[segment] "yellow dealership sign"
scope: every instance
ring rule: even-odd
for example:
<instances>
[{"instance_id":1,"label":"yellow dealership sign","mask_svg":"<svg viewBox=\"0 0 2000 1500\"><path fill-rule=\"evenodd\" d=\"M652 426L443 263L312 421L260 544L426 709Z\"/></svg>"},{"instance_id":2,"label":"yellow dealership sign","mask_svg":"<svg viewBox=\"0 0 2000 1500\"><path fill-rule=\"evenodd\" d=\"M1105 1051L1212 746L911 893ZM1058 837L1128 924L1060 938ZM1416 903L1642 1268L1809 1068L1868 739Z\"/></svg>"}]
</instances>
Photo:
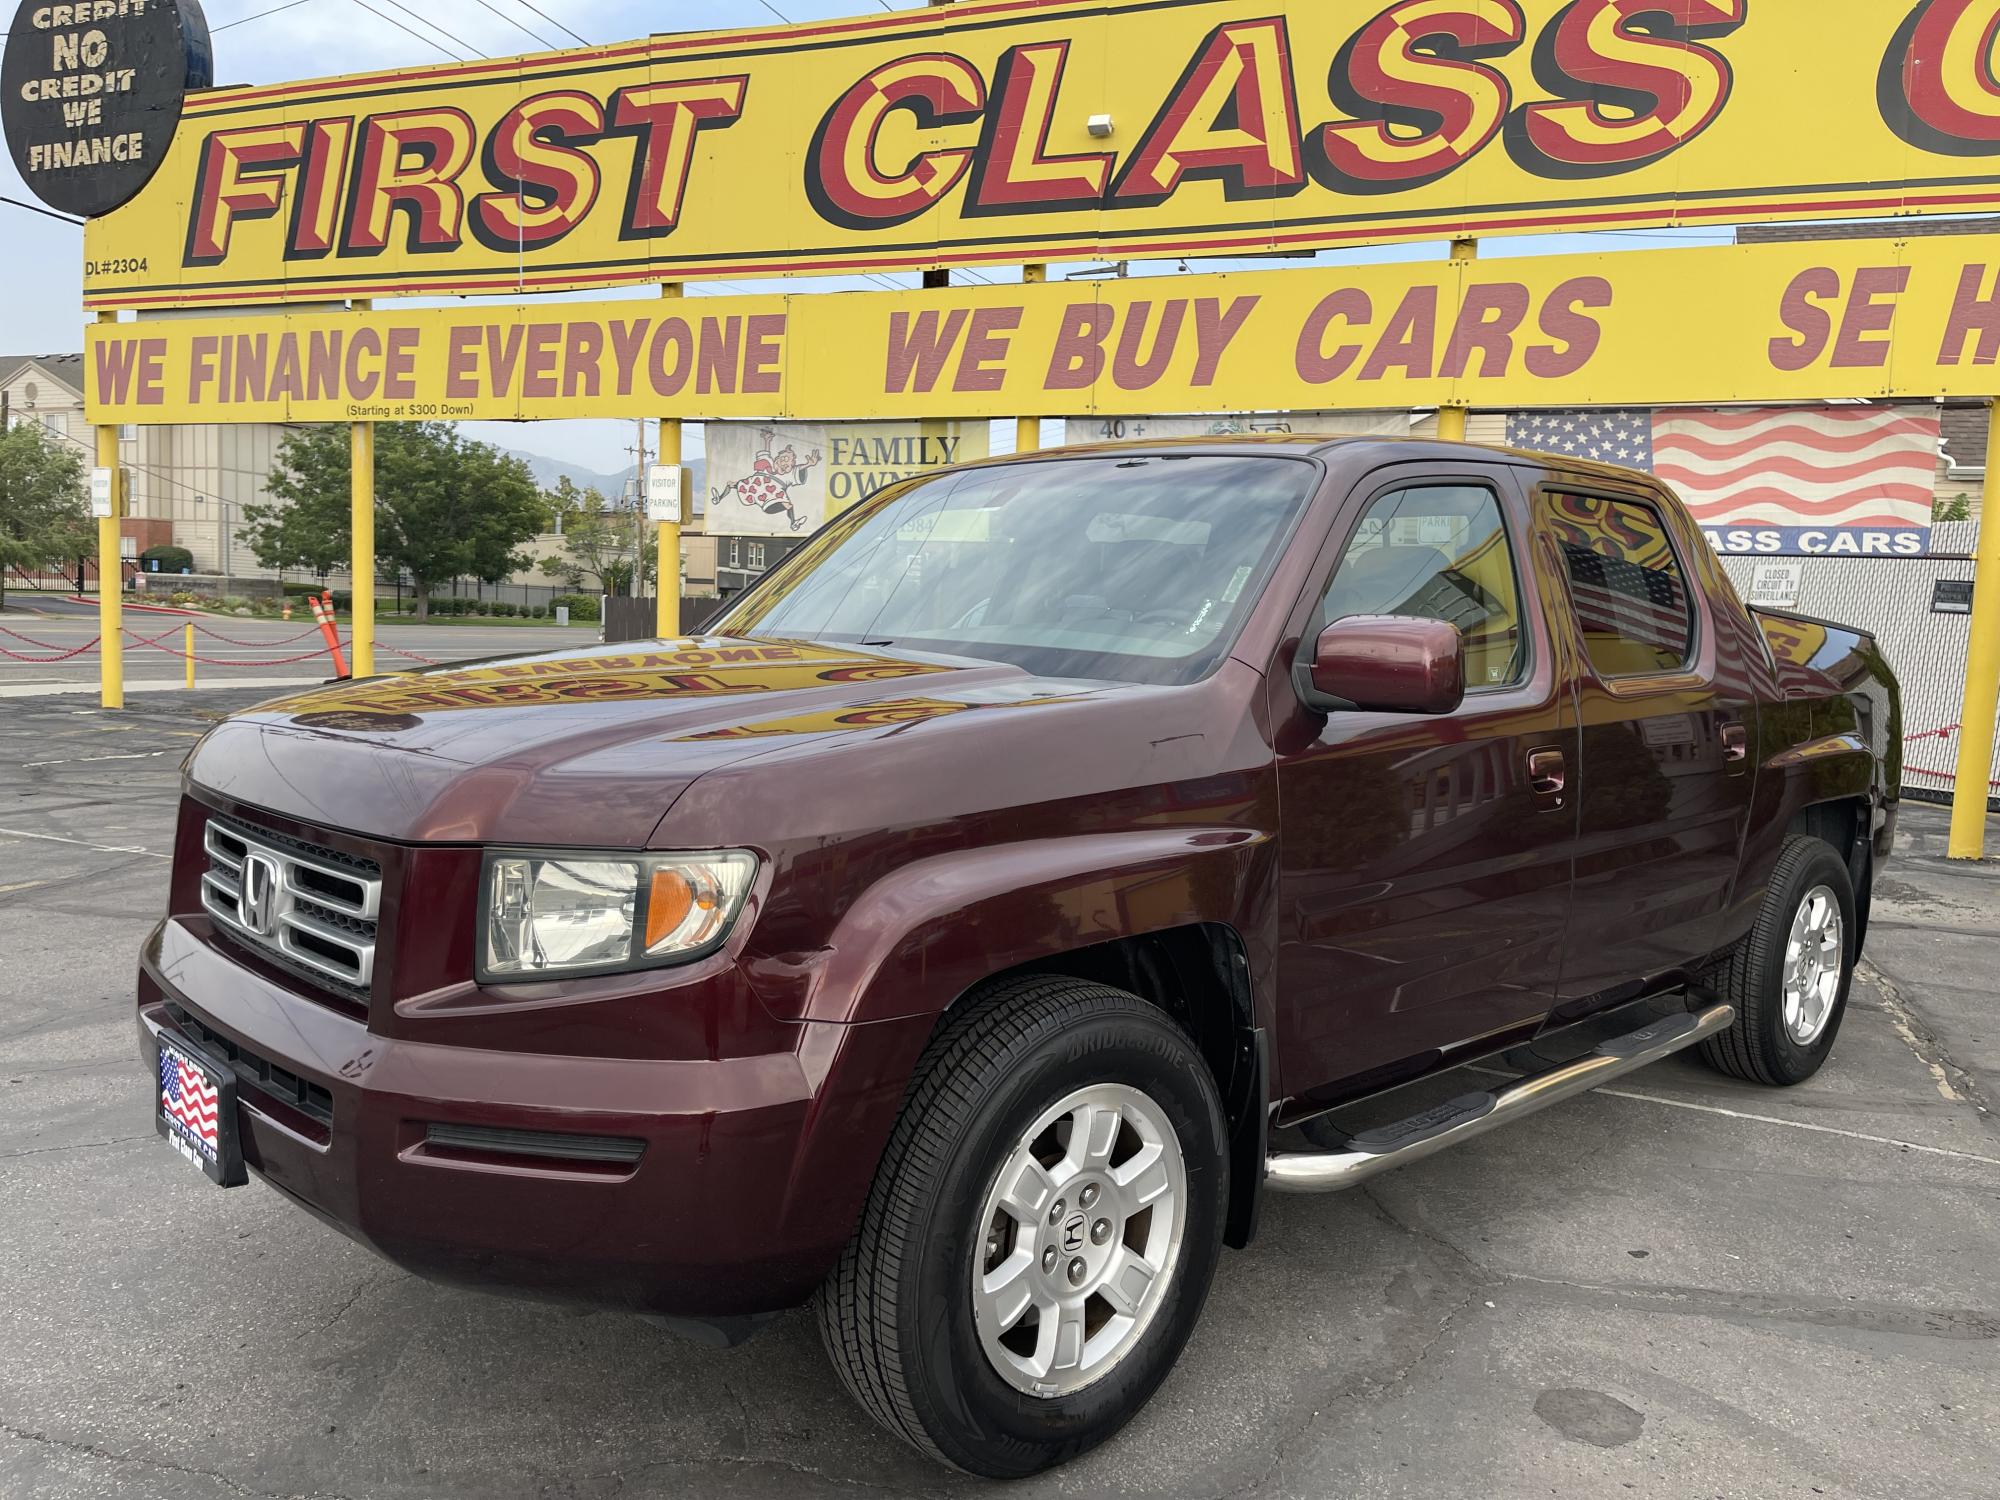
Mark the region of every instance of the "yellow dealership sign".
<instances>
[{"instance_id":1,"label":"yellow dealership sign","mask_svg":"<svg viewBox=\"0 0 2000 1500\"><path fill-rule=\"evenodd\" d=\"M1975 236L1707 248L884 293L822 294L166 319L92 325L88 330L88 415L94 423L554 418L652 415L718 419L890 419L1468 405L1494 407L1681 404L1989 395L2000 383L2000 241Z\"/></svg>"},{"instance_id":2,"label":"yellow dealership sign","mask_svg":"<svg viewBox=\"0 0 2000 1500\"><path fill-rule=\"evenodd\" d=\"M2000 90L1991 46L2000 0L970 0L942 7L193 95L165 163L137 198L87 228L85 302L99 308L591 288L626 283L1041 261L1290 252L1443 236L2000 208Z\"/></svg>"}]
</instances>

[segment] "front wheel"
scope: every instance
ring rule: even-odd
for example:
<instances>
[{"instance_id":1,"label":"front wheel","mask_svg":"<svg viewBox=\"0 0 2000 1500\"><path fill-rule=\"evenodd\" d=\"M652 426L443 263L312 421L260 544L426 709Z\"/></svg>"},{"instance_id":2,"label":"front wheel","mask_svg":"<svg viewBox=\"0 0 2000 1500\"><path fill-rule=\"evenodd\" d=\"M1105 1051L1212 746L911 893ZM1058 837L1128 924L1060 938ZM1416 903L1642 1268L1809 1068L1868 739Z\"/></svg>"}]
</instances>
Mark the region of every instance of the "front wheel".
<instances>
[{"instance_id":1,"label":"front wheel","mask_svg":"<svg viewBox=\"0 0 2000 1500\"><path fill-rule=\"evenodd\" d=\"M1223 1116L1208 1066L1186 1035L1162 1012L1124 991L1056 976L1000 985L933 1038L878 1173L860 1228L818 1299L821 1334L848 1389L885 1428L947 1464L990 1478L1020 1477L1069 1459L1109 1437L1147 1401L1168 1372L1198 1318L1219 1252L1227 1179Z\"/></svg>"},{"instance_id":2,"label":"front wheel","mask_svg":"<svg viewBox=\"0 0 2000 1500\"><path fill-rule=\"evenodd\" d=\"M1853 973L1859 932L1855 898L1847 866L1830 846L1817 838L1792 837L1782 849L1752 934L1721 964L1713 977L1719 996L1735 1006L1739 1017L1730 1028L1701 1043L1701 1057L1720 1072L1749 1081L1782 1086L1800 1083L1817 1072L1831 1050L1842 1020Z\"/></svg>"}]
</instances>

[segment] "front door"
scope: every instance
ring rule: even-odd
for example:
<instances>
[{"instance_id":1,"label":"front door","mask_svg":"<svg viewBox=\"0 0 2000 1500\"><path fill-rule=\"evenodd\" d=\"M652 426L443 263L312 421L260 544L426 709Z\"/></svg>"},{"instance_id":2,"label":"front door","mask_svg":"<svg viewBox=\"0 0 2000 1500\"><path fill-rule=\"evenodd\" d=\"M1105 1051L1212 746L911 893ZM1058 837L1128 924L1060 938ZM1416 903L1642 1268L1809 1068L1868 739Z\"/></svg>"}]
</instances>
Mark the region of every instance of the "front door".
<instances>
[{"instance_id":1,"label":"front door","mask_svg":"<svg viewBox=\"0 0 2000 1500\"><path fill-rule=\"evenodd\" d=\"M1718 669L1718 623L1688 569L1701 538L1653 499L1553 482L1536 500L1561 562L1565 585L1548 596L1579 660L1581 754L1576 787L1579 820L1572 942L1559 985L1558 1022L1612 1005L1673 981L1712 949L1734 877L1753 781L1749 754L1753 710L1746 688Z\"/></svg>"},{"instance_id":2,"label":"front door","mask_svg":"<svg viewBox=\"0 0 2000 1500\"><path fill-rule=\"evenodd\" d=\"M1555 582L1532 547L1524 497L1509 467L1384 470L1367 480L1355 523L1328 545L1301 637L1307 648L1326 623L1351 614L1442 618L1458 625L1465 643L1467 694L1459 711L1439 717L1361 712L1312 713L1300 704L1285 673L1271 674L1282 821L1278 982L1285 1093L1386 1084L1461 1051L1489 1049L1533 1033L1550 1010L1567 925L1576 806L1564 782L1578 747L1571 693L1536 599Z\"/></svg>"}]
</instances>

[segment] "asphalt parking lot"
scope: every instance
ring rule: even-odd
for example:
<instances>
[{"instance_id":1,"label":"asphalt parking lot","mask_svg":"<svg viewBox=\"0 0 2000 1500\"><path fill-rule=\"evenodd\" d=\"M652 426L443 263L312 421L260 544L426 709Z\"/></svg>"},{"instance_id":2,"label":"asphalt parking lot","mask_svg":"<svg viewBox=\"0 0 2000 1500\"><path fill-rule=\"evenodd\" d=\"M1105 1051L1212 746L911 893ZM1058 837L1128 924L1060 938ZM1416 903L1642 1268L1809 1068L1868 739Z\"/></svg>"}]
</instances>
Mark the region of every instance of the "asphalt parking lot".
<instances>
[{"instance_id":1,"label":"asphalt parking lot","mask_svg":"<svg viewBox=\"0 0 2000 1500\"><path fill-rule=\"evenodd\" d=\"M1910 806L1900 859L1882 872L1869 958L1830 1067L1799 1091L1758 1091L1679 1059L1335 1198L1270 1200L1257 1244L1224 1260L1203 1325L1160 1397L1118 1440L1065 1470L1009 1488L1023 1497L1731 1497L1991 1498L2000 1491L2000 1127L1987 1111L2000 1097L2000 866L1947 867L1938 810ZM0 702L0 1496L12 1497L511 1497L964 1495L987 1487L940 1472L883 1436L844 1397L806 1316L792 1314L735 1352L697 1348L636 1319L480 1296L408 1279L258 1185L218 1193L155 1138L129 1010L135 950L164 903L177 762L209 714L256 693L143 694L120 716L62 695Z\"/></svg>"}]
</instances>

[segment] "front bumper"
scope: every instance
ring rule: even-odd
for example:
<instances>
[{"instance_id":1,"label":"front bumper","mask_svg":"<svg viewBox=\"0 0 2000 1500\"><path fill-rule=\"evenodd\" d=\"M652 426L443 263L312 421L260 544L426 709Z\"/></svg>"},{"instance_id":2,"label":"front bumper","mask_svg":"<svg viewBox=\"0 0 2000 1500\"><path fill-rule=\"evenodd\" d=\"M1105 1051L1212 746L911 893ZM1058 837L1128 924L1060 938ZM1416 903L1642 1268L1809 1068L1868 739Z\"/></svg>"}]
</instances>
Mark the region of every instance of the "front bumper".
<instances>
[{"instance_id":1,"label":"front bumper","mask_svg":"<svg viewBox=\"0 0 2000 1500\"><path fill-rule=\"evenodd\" d=\"M525 1054L392 1038L236 963L190 926L170 918L153 931L141 955L137 1016L142 1052L155 1068L162 1031L222 1039L256 1062L239 1067L239 1125L246 1165L300 1205L404 1268L441 1281L693 1318L732 1318L798 1304L822 1281L853 1227L929 1022L798 1026L796 1049L733 1059L670 1060ZM526 1155L437 1144L433 1125L613 1138L643 1143L637 1162Z\"/></svg>"}]
</instances>

